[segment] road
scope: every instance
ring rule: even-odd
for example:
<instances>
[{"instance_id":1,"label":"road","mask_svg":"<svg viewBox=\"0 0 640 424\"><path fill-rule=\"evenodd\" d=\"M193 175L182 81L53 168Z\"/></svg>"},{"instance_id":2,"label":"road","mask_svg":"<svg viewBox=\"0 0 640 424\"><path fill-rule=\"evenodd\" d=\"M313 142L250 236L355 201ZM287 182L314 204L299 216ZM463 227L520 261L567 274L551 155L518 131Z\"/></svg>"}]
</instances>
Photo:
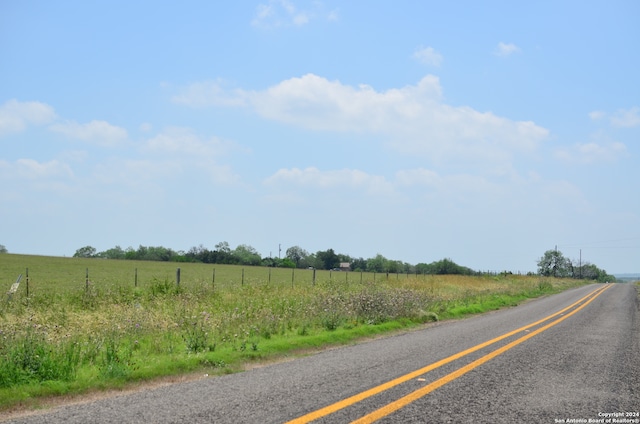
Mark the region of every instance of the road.
<instances>
[{"instance_id":1,"label":"road","mask_svg":"<svg viewBox=\"0 0 640 424\"><path fill-rule=\"evenodd\" d=\"M258 368L242 373L171 385L82 404L69 405L10 421L17 423L286 423L367 423L487 423L640 422L640 318L636 288L629 284L593 284L531 301L519 306L467 319L433 324L419 330L325 351L311 356Z\"/></svg>"}]
</instances>

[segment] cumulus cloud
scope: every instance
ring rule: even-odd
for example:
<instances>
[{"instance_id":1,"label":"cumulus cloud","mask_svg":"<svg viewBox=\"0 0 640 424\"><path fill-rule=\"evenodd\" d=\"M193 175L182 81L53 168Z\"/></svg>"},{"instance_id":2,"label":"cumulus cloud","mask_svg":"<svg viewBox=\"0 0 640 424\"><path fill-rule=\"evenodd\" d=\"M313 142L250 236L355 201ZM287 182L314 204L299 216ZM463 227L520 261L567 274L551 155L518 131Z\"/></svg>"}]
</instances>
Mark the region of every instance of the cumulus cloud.
<instances>
[{"instance_id":1,"label":"cumulus cloud","mask_svg":"<svg viewBox=\"0 0 640 424\"><path fill-rule=\"evenodd\" d=\"M605 117L605 112L601 111L593 111L588 114L588 115L590 119L596 121L601 119Z\"/></svg>"},{"instance_id":2,"label":"cumulus cloud","mask_svg":"<svg viewBox=\"0 0 640 424\"><path fill-rule=\"evenodd\" d=\"M127 131L123 128L112 125L105 121L98 120L94 120L85 124L80 124L74 121L68 121L64 123L54 124L49 127L50 130L68 137L85 141L99 145L109 147L116 146L127 139Z\"/></svg>"},{"instance_id":3,"label":"cumulus cloud","mask_svg":"<svg viewBox=\"0 0 640 424\"><path fill-rule=\"evenodd\" d=\"M515 121L487 112L481 112L467 106L452 106L444 103L439 78L428 74L416 84L384 91L378 91L367 85L352 86L311 74L289 79L261 91L236 90L232 91L214 90L211 97L203 98L198 95L192 98L185 94L180 97L180 103L197 106L204 103L214 105L223 104L246 105L264 118L312 130L375 134L384 137L391 148L403 153L425 155L432 158L451 159L469 158L477 161L484 159L492 162L508 160L516 152L531 152L542 141L548 137L549 131L529 121ZM183 93L192 91L189 86Z\"/></svg>"},{"instance_id":4,"label":"cumulus cloud","mask_svg":"<svg viewBox=\"0 0 640 424\"><path fill-rule=\"evenodd\" d=\"M334 21L338 19L338 14L337 10L325 12L323 2L313 2L310 8L303 10L299 9L291 0L269 0L269 3L262 3L257 6L252 20L251 25L257 28L268 29L283 27L302 27L309 23L312 19L324 17L328 21Z\"/></svg>"},{"instance_id":5,"label":"cumulus cloud","mask_svg":"<svg viewBox=\"0 0 640 424\"><path fill-rule=\"evenodd\" d=\"M5 178L13 178L31 180L45 180L53 178L72 177L73 173L70 167L66 164L57 160L53 160L46 162L40 162L33 159L19 159L13 163L5 161L0 161L0 174Z\"/></svg>"},{"instance_id":6,"label":"cumulus cloud","mask_svg":"<svg viewBox=\"0 0 640 424\"><path fill-rule=\"evenodd\" d=\"M245 94L242 90L227 90L224 81L219 79L214 81L207 81L194 83L185 88L178 94L172 98L173 102L186 105L193 107L220 106L242 106L246 105Z\"/></svg>"},{"instance_id":7,"label":"cumulus cloud","mask_svg":"<svg viewBox=\"0 0 640 424\"><path fill-rule=\"evenodd\" d=\"M217 158L232 151L247 151L241 147L231 142L214 137L206 138L200 136L188 128L174 127L169 127L145 142L142 149L145 153L152 153L166 158L173 163L172 168L195 168L206 171L216 183L233 183L239 181L239 177L233 173L229 166L218 164Z\"/></svg>"},{"instance_id":8,"label":"cumulus cloud","mask_svg":"<svg viewBox=\"0 0 640 424\"><path fill-rule=\"evenodd\" d=\"M627 153L626 147L623 143L617 142L590 142L586 143L577 143L572 146L564 148L560 148L555 151L555 157L560 160L568 163L589 164L604 162L613 162Z\"/></svg>"},{"instance_id":9,"label":"cumulus cloud","mask_svg":"<svg viewBox=\"0 0 640 424\"><path fill-rule=\"evenodd\" d=\"M37 102L22 102L12 99L0 106L0 136L7 134L23 131L29 125L44 125L49 123L55 119L56 115L53 108L45 103Z\"/></svg>"},{"instance_id":10,"label":"cumulus cloud","mask_svg":"<svg viewBox=\"0 0 640 424\"><path fill-rule=\"evenodd\" d=\"M633 127L640 126L640 107L635 106L627 110L623 109L619 109L611 118L611 124L615 127L628 128Z\"/></svg>"},{"instance_id":11,"label":"cumulus cloud","mask_svg":"<svg viewBox=\"0 0 640 424\"><path fill-rule=\"evenodd\" d=\"M441 54L432 47L427 47L425 48L420 48L415 51L413 55L413 58L426 65L438 67L442 64L443 58Z\"/></svg>"},{"instance_id":12,"label":"cumulus cloud","mask_svg":"<svg viewBox=\"0 0 640 424\"><path fill-rule=\"evenodd\" d=\"M176 127L167 127L162 132L151 138L145 143L144 150L148 152L154 152L165 153L173 155L188 155L200 157L211 157L226 153L235 148L234 144L230 142L224 141L216 137L203 138L193 132L190 128Z\"/></svg>"},{"instance_id":13,"label":"cumulus cloud","mask_svg":"<svg viewBox=\"0 0 640 424\"><path fill-rule=\"evenodd\" d=\"M495 50L494 49L494 54L498 56L505 57L518 52L520 51L520 48L514 44L513 43L509 43L499 42Z\"/></svg>"}]
</instances>

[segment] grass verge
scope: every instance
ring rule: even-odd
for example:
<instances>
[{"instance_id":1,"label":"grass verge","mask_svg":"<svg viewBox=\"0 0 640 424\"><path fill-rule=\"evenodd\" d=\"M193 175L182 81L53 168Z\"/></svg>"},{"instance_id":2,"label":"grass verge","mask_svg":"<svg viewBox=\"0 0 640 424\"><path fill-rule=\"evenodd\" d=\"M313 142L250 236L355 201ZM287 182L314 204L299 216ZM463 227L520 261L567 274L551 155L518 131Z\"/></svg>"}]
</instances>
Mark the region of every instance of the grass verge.
<instances>
[{"instance_id":1,"label":"grass verge","mask_svg":"<svg viewBox=\"0 0 640 424\"><path fill-rule=\"evenodd\" d=\"M156 278L141 288L115 282L53 292L16 296L0 305L0 410L40 408L52 397L63 396L69 397L109 390L119 390L164 377L193 373L216 375L240 371L250 364L292 357L329 346L351 343L359 339L418 326L431 321L457 318L519 304L525 299L556 292L585 283L580 281L544 279L520 276L466 277L454 276L407 277L349 283L347 279L331 279L301 286L259 283L229 286L223 289L198 281L185 281L178 287L166 279Z\"/></svg>"}]
</instances>

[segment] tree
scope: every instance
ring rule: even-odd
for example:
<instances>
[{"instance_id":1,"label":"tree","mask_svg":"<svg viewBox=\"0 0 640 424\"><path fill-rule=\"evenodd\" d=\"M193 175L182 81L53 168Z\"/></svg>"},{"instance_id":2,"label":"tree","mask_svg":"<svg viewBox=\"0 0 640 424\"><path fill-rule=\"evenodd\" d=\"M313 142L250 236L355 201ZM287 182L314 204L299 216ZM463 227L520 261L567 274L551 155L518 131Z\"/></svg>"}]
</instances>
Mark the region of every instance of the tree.
<instances>
[{"instance_id":1,"label":"tree","mask_svg":"<svg viewBox=\"0 0 640 424\"><path fill-rule=\"evenodd\" d=\"M339 256L335 253L333 249L329 249L325 251L317 251L316 256L322 265L322 269L328 270L339 267Z\"/></svg>"},{"instance_id":2,"label":"tree","mask_svg":"<svg viewBox=\"0 0 640 424\"><path fill-rule=\"evenodd\" d=\"M229 243L225 241L222 241L215 245L215 250L220 252L227 253L231 253L231 249Z\"/></svg>"},{"instance_id":3,"label":"tree","mask_svg":"<svg viewBox=\"0 0 640 424\"><path fill-rule=\"evenodd\" d=\"M299 267L301 262L309 256L308 252L302 248L298 246L292 246L286 250L286 258L287 258L294 262L296 267Z\"/></svg>"},{"instance_id":4,"label":"tree","mask_svg":"<svg viewBox=\"0 0 640 424\"><path fill-rule=\"evenodd\" d=\"M111 259L125 259L125 252L120 246L116 245L115 247L99 253L98 256L102 258Z\"/></svg>"},{"instance_id":5,"label":"tree","mask_svg":"<svg viewBox=\"0 0 640 424\"><path fill-rule=\"evenodd\" d=\"M5 246L0 244L0 254L4 254L8 253L8 251L6 247Z\"/></svg>"},{"instance_id":6,"label":"tree","mask_svg":"<svg viewBox=\"0 0 640 424\"><path fill-rule=\"evenodd\" d=\"M367 259L367 271L372 272L378 272L378 273L387 271L388 267L388 261L382 254L378 254L373 258Z\"/></svg>"},{"instance_id":7,"label":"tree","mask_svg":"<svg viewBox=\"0 0 640 424\"><path fill-rule=\"evenodd\" d=\"M544 253L543 257L538 260L538 274L543 276L564 277L572 276L573 272L573 267L570 260L564 257L560 251L556 250L549 250Z\"/></svg>"},{"instance_id":8,"label":"tree","mask_svg":"<svg viewBox=\"0 0 640 424\"><path fill-rule=\"evenodd\" d=\"M240 244L242 245L237 246L232 253L237 260L239 264L246 265L261 265L262 260L259 254L256 249L248 245Z\"/></svg>"},{"instance_id":9,"label":"tree","mask_svg":"<svg viewBox=\"0 0 640 424\"><path fill-rule=\"evenodd\" d=\"M87 246L80 248L74 253L73 257L84 258L91 258L96 256L97 251L94 247L90 246Z\"/></svg>"},{"instance_id":10,"label":"tree","mask_svg":"<svg viewBox=\"0 0 640 424\"><path fill-rule=\"evenodd\" d=\"M352 270L357 271L365 271L367 268L367 262L368 261L361 257L356 259L352 259L351 264L351 266Z\"/></svg>"}]
</instances>

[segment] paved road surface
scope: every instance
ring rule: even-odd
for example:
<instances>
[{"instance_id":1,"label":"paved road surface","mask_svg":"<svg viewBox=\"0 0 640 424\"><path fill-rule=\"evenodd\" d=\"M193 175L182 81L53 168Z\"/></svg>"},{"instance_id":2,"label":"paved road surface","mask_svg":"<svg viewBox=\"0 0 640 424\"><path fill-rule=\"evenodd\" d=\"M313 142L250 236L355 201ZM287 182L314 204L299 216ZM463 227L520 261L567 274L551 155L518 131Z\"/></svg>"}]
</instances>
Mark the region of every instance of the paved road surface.
<instances>
[{"instance_id":1,"label":"paved road surface","mask_svg":"<svg viewBox=\"0 0 640 424\"><path fill-rule=\"evenodd\" d=\"M533 301L517 307L463 320L435 324L421 330L327 351L297 360L268 366L237 374L178 384L78 405L63 406L48 412L16 419L15 423L285 423L346 423L350 422L409 423L489 423L640 422L640 321L636 289L631 284L594 284Z\"/></svg>"}]
</instances>

